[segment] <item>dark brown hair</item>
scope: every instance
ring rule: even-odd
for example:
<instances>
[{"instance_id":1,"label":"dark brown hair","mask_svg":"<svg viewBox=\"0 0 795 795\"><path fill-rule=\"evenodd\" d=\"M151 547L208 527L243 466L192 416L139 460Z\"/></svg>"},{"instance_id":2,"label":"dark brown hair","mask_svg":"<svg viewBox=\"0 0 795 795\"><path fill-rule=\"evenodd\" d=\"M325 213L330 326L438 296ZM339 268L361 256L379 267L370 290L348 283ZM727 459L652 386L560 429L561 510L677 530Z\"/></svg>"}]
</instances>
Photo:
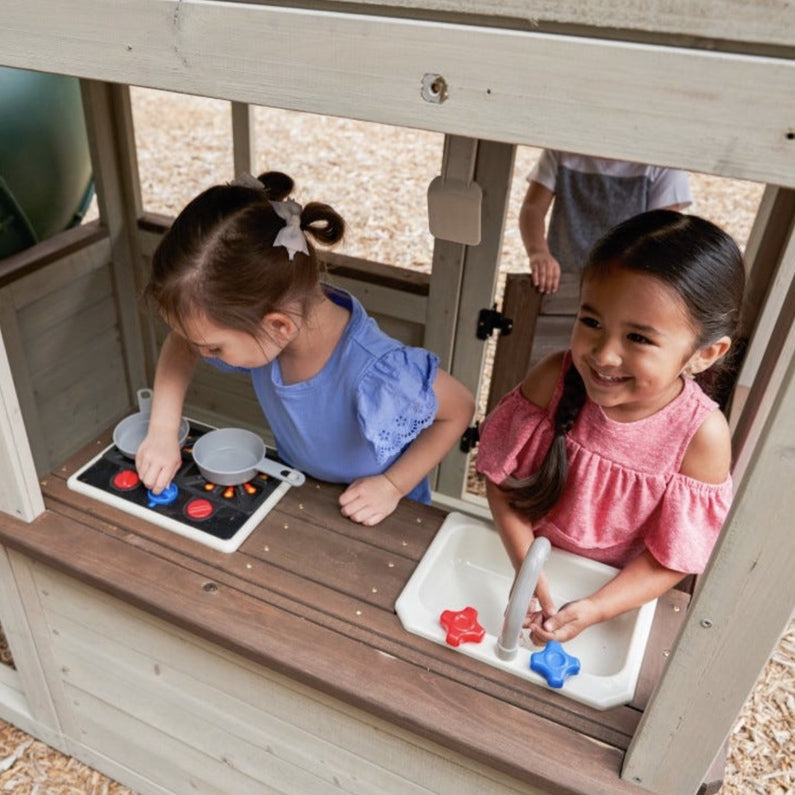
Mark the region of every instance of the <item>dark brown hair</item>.
<instances>
[{"instance_id":1,"label":"dark brown hair","mask_svg":"<svg viewBox=\"0 0 795 795\"><path fill-rule=\"evenodd\" d=\"M682 299L697 339L696 349L706 346L725 336L733 339L738 327L745 283L745 270L742 256L734 240L716 225L699 217L666 210L654 210L633 217L612 228L593 246L582 273L581 281L604 278L614 269L625 269L653 276L673 289ZM573 426L586 398L584 383L573 364L565 374L563 392L554 416L554 438L539 470L514 487L510 504L533 522L545 515L561 497L565 487L568 470L566 435Z\"/></svg>"},{"instance_id":2,"label":"dark brown hair","mask_svg":"<svg viewBox=\"0 0 795 795\"><path fill-rule=\"evenodd\" d=\"M293 179L281 172L265 172L257 178L264 188L233 183L211 187L192 200L180 213L153 254L151 277L144 293L171 325L183 326L187 318L197 314L203 315L216 325L255 334L263 317L292 300L300 300L303 310L318 294L320 270L314 246L307 240L308 255L298 251L290 261L286 247L274 245L275 237L286 222L276 214L271 201L283 201L293 189ZM343 237L345 226L342 217L326 204L311 202L302 209L299 227L318 243L333 244Z\"/></svg>"}]
</instances>

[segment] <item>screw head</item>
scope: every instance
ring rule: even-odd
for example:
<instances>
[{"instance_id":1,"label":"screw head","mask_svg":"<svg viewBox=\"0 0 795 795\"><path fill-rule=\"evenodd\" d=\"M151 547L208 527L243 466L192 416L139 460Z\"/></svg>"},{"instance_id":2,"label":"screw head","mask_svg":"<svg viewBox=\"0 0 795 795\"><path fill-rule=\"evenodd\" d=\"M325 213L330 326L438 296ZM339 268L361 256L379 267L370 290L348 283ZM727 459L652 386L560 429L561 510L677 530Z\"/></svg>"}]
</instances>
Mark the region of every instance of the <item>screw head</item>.
<instances>
[{"instance_id":1,"label":"screw head","mask_svg":"<svg viewBox=\"0 0 795 795\"><path fill-rule=\"evenodd\" d=\"M444 77L435 73L427 73L423 75L421 83L421 97L427 102L435 104L440 104L446 100L447 96L447 84Z\"/></svg>"}]
</instances>

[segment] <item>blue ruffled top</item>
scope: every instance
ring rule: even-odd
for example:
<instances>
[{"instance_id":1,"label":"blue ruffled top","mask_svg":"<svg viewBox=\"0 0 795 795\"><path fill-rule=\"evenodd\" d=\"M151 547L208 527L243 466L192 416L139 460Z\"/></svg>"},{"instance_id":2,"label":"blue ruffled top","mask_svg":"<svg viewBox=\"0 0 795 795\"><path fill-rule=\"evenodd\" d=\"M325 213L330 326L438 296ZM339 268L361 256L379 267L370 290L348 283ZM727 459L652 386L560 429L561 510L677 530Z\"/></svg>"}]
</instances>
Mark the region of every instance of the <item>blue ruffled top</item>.
<instances>
[{"instance_id":1,"label":"blue ruffled top","mask_svg":"<svg viewBox=\"0 0 795 795\"><path fill-rule=\"evenodd\" d=\"M395 461L420 432L434 421L439 406L433 386L438 370L438 357L425 349L407 346L384 333L355 297L340 289L324 285L326 297L351 311L350 319L339 343L321 371L307 381L289 384L283 382L278 359L262 367L249 370L257 397L275 438L279 455L287 463L318 479L338 483L349 483L358 478L382 473ZM426 477L407 497L430 503L430 488ZM215 360L210 360L223 369L235 369Z\"/></svg>"}]
</instances>

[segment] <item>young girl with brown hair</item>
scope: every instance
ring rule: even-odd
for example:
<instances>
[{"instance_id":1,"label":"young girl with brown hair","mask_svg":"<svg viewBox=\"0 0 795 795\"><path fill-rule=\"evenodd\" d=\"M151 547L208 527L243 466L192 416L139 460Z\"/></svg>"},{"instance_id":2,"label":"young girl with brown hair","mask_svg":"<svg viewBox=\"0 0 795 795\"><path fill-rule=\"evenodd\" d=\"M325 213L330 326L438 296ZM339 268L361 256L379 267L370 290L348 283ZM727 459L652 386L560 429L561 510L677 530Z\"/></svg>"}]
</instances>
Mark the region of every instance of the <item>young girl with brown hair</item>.
<instances>
[{"instance_id":1,"label":"young girl with brown hair","mask_svg":"<svg viewBox=\"0 0 795 795\"><path fill-rule=\"evenodd\" d=\"M473 397L462 384L438 368L438 357L424 349L407 346L385 335L351 294L323 283L312 240L329 245L341 240L345 222L329 205L313 202L303 207L288 198L294 184L286 174L269 172L254 180L249 174L232 184L211 187L185 206L155 251L147 293L171 329L162 347L155 377L150 429L135 458L142 482L156 494L168 485L180 464L177 432L186 391L198 359L204 357L222 369L248 372L283 461L321 480L349 484L340 497L341 512L354 521L373 526L391 513L404 495L427 503L431 501L427 475L459 439L472 417Z\"/></svg>"}]
</instances>

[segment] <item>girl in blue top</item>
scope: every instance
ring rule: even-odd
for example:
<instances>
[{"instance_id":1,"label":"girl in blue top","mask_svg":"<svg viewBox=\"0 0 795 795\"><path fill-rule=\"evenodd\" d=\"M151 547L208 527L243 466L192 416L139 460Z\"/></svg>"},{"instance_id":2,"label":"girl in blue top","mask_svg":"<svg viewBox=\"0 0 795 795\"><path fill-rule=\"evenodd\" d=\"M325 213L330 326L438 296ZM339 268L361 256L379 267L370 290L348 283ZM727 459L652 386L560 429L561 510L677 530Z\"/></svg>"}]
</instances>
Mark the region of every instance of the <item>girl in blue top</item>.
<instances>
[{"instance_id":1,"label":"girl in blue top","mask_svg":"<svg viewBox=\"0 0 795 795\"><path fill-rule=\"evenodd\" d=\"M409 347L385 335L352 295L321 282L315 250L306 237L329 245L342 239L345 222L328 204L311 203L304 207L287 198L294 184L284 173L268 172L255 179L247 174L232 184L213 186L191 201L182 211L154 253L151 279L146 291L171 329L162 347L156 371L149 433L137 452L136 464L143 483L156 494L168 485L181 464L177 435L185 394L199 357L207 358L222 369L247 370L283 461L314 477L348 485L339 500L342 513L354 521L373 526L391 513L403 496L430 502L427 474L455 444L472 418L475 403L468 389L438 367L438 357L424 349Z\"/></svg>"}]
</instances>

